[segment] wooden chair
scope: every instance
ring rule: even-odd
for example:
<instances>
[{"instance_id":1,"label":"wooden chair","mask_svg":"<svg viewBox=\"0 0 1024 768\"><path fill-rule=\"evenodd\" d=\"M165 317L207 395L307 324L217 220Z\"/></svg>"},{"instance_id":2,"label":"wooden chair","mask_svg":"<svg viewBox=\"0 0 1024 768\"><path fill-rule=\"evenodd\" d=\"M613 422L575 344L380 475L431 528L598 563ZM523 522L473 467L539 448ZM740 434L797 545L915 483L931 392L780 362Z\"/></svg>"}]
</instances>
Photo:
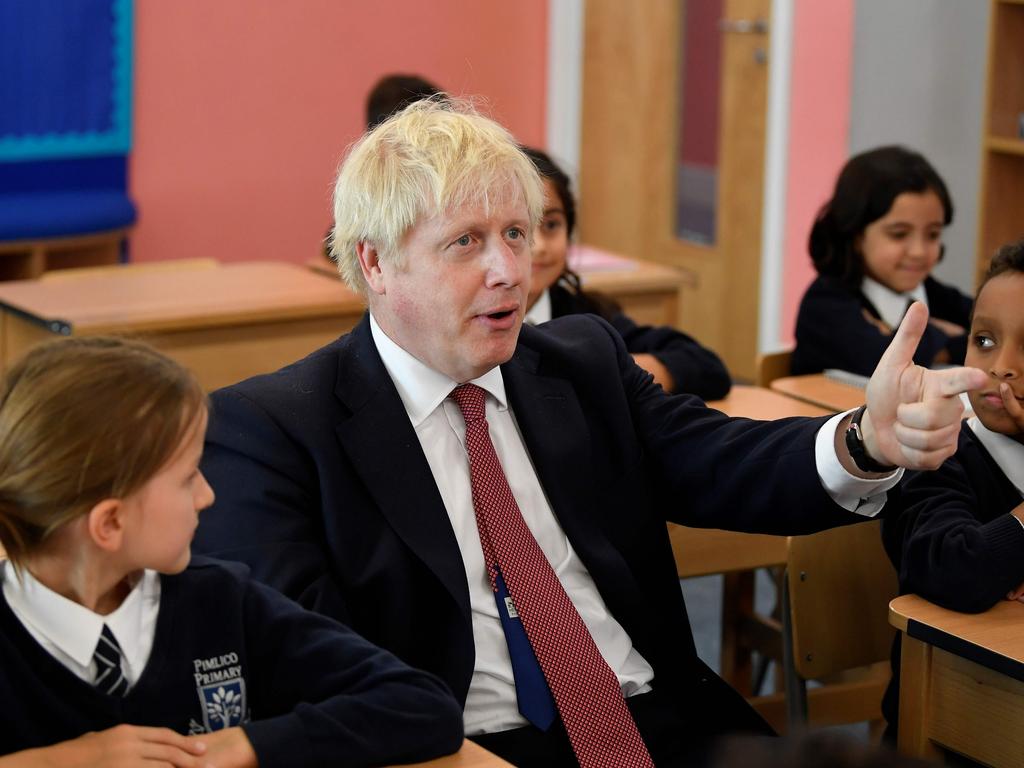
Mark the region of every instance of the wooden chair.
<instances>
[{"instance_id":1,"label":"wooden chair","mask_svg":"<svg viewBox=\"0 0 1024 768\"><path fill-rule=\"evenodd\" d=\"M104 265L58 269L44 273L38 278L43 281L51 282L72 280L100 275L110 275L123 274L127 272L135 273L206 269L212 269L220 266L220 262L211 258L191 258L121 264L117 263Z\"/></svg>"},{"instance_id":2,"label":"wooden chair","mask_svg":"<svg viewBox=\"0 0 1024 768\"><path fill-rule=\"evenodd\" d=\"M786 577L783 595L784 653L787 717L790 732L810 722L818 725L881 720L881 698L889 679L889 660L894 632L888 621L888 604L897 594L897 576L882 547L879 520L789 539ZM809 714L806 680L835 681L824 689L833 689L830 697L816 697ZM824 703L815 712L818 701Z\"/></svg>"},{"instance_id":3,"label":"wooden chair","mask_svg":"<svg viewBox=\"0 0 1024 768\"><path fill-rule=\"evenodd\" d=\"M748 697L756 694L759 687L759 678L752 666L752 651L778 660L782 655L782 627L778 620L757 613L754 609L754 568L774 566L779 567L786 561L787 541L784 537L759 534L748 534L722 530L692 528L669 523L669 533L679 579L723 573L722 623L721 630L721 674L737 691Z\"/></svg>"},{"instance_id":4,"label":"wooden chair","mask_svg":"<svg viewBox=\"0 0 1024 768\"><path fill-rule=\"evenodd\" d=\"M756 359L756 385L767 388L773 380L791 375L791 368L792 348L780 351L759 355Z\"/></svg>"}]
</instances>

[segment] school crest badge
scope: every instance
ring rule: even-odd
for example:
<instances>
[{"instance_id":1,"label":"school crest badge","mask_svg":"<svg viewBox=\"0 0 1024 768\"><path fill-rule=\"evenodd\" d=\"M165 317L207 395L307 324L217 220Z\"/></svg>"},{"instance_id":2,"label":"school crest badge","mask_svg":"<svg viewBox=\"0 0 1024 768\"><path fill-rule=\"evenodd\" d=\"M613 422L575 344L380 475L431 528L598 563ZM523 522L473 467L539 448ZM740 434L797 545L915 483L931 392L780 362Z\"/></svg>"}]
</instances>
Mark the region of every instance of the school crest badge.
<instances>
[{"instance_id":1,"label":"school crest badge","mask_svg":"<svg viewBox=\"0 0 1024 768\"><path fill-rule=\"evenodd\" d=\"M238 654L233 652L210 658L193 660L193 675L202 711L203 730L211 732L237 726L249 720L245 683Z\"/></svg>"},{"instance_id":2,"label":"school crest badge","mask_svg":"<svg viewBox=\"0 0 1024 768\"><path fill-rule=\"evenodd\" d=\"M243 716L246 711L246 701L244 680L240 678L228 682L202 686L199 690L203 712L203 719L207 732L211 732L240 725L244 721Z\"/></svg>"}]
</instances>

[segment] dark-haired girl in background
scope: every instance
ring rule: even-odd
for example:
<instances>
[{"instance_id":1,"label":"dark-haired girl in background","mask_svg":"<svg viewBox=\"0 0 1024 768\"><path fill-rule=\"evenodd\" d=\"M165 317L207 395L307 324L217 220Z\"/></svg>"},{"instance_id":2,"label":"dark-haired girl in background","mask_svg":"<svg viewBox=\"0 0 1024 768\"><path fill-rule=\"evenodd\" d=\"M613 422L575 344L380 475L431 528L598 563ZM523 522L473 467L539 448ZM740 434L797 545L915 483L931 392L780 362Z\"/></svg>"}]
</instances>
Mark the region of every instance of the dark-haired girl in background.
<instances>
[{"instance_id":1,"label":"dark-haired girl in background","mask_svg":"<svg viewBox=\"0 0 1024 768\"><path fill-rule=\"evenodd\" d=\"M569 178L546 154L536 149L524 148L524 152L532 159L544 182L545 195L543 217L534 234L531 281L528 300L527 322L538 324L563 315L582 313L597 314L606 320L619 332L638 365L648 371L666 391L696 394L706 400L720 399L728 393L731 383L728 371L715 353L703 347L694 339L668 326L639 326L625 315L614 301L596 292L585 292L581 287L579 276L567 266L567 252L575 221L575 202L571 193Z\"/></svg>"},{"instance_id":2,"label":"dark-haired girl in background","mask_svg":"<svg viewBox=\"0 0 1024 768\"><path fill-rule=\"evenodd\" d=\"M913 359L916 364L963 363L972 300L955 288L941 284L930 275L943 253L942 230L952 221L953 207L945 182L922 155L898 146L876 148L851 158L840 172L833 196L820 211L809 235L809 250L818 275L801 300L796 327L796 345L792 359L792 373L805 374L835 368L870 376L912 300L925 301L931 319Z\"/></svg>"}]
</instances>

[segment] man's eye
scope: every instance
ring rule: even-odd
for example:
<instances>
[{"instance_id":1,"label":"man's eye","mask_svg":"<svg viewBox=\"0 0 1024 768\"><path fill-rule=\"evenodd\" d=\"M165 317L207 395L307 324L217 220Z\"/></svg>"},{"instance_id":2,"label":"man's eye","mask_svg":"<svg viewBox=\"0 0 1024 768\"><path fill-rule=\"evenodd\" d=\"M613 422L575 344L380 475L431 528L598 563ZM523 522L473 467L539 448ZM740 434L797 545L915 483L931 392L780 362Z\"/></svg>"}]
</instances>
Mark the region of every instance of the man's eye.
<instances>
[{"instance_id":1,"label":"man's eye","mask_svg":"<svg viewBox=\"0 0 1024 768\"><path fill-rule=\"evenodd\" d=\"M525 233L520 228L512 227L508 232L509 238L515 240L524 237Z\"/></svg>"},{"instance_id":2,"label":"man's eye","mask_svg":"<svg viewBox=\"0 0 1024 768\"><path fill-rule=\"evenodd\" d=\"M455 240L454 244L462 247L466 247L470 245L472 241L471 237L467 234L460 237Z\"/></svg>"},{"instance_id":3,"label":"man's eye","mask_svg":"<svg viewBox=\"0 0 1024 768\"><path fill-rule=\"evenodd\" d=\"M974 338L974 345L980 349L989 349L994 347L995 343L994 339L983 335L976 335Z\"/></svg>"}]
</instances>

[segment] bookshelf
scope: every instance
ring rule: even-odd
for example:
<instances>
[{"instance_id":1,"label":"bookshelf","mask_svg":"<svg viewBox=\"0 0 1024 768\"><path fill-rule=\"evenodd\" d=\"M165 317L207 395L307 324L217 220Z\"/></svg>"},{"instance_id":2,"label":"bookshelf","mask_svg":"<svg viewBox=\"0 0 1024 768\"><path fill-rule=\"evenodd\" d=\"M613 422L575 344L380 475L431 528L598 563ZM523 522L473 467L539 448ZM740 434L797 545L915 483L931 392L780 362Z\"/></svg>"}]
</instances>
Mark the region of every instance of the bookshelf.
<instances>
[{"instance_id":1,"label":"bookshelf","mask_svg":"<svg viewBox=\"0 0 1024 768\"><path fill-rule=\"evenodd\" d=\"M976 261L978 280L984 274L993 253L999 246L1024 236L1024 0L991 0L986 93L981 154L981 192Z\"/></svg>"}]
</instances>

